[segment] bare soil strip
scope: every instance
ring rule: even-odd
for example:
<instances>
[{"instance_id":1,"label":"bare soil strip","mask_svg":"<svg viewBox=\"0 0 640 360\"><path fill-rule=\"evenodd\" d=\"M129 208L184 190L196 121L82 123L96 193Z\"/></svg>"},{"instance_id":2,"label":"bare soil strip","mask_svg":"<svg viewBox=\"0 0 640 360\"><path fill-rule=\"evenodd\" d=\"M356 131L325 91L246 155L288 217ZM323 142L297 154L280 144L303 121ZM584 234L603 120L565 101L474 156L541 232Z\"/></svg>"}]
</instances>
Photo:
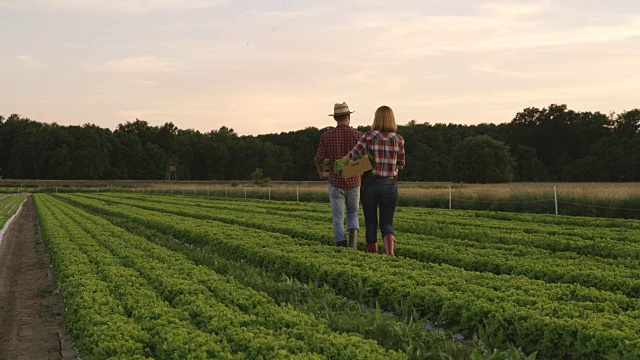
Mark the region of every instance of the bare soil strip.
<instances>
[{"instance_id":1,"label":"bare soil strip","mask_svg":"<svg viewBox=\"0 0 640 360\"><path fill-rule=\"evenodd\" d=\"M7 229L3 240L0 244L0 359L76 359L78 355L64 326L62 317L64 306L63 300L56 288L56 281L42 239L33 200L30 196L23 205L21 213Z\"/></svg>"}]
</instances>

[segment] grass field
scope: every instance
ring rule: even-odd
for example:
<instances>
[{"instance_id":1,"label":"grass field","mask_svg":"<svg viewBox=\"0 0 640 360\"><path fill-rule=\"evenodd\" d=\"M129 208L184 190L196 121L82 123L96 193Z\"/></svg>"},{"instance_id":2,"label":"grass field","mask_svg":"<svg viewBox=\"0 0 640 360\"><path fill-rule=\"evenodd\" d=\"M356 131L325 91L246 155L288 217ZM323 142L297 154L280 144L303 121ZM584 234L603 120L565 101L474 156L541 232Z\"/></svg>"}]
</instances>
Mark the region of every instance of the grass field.
<instances>
[{"instance_id":1,"label":"grass field","mask_svg":"<svg viewBox=\"0 0 640 360\"><path fill-rule=\"evenodd\" d=\"M512 359L524 358L563 359L637 358L640 354L640 221L632 220L399 207L396 216L397 258L365 253L361 242L360 251L332 246L330 207L325 203L121 193L99 193L34 195L47 245L68 307L67 323L80 350L86 357L135 356L163 358L173 356L217 357L313 358ZM126 330L115 334L94 319L105 316Z\"/></svg>"},{"instance_id":2,"label":"grass field","mask_svg":"<svg viewBox=\"0 0 640 360\"><path fill-rule=\"evenodd\" d=\"M555 214L557 201L559 214L582 216L630 218L640 219L640 183L533 183L477 184L404 182L399 181L399 205L452 209L484 210L551 214ZM323 181L291 182L273 182L267 186L260 186L250 182L232 181L214 182L114 181L34 181L0 180L0 193L33 192L58 193L67 192L98 192L121 191L136 193L142 193L211 196L239 198L296 201L314 201L323 202L327 200L327 183Z\"/></svg>"},{"instance_id":3,"label":"grass field","mask_svg":"<svg viewBox=\"0 0 640 360\"><path fill-rule=\"evenodd\" d=\"M454 196L473 197L485 199L502 200L518 196L527 197L553 198L554 185L559 195L563 196L594 199L599 200L620 200L632 197L640 197L640 183L523 183L489 184L438 183L422 182L407 182L399 181L399 187L404 196L423 198L439 197L448 199L450 186ZM67 181L49 180L0 180L0 188L4 192L14 192L19 190L36 191L74 190L105 190L158 191L191 192L195 189L199 194L208 190L217 194L226 189L231 193L238 193L245 188L255 190L262 189L266 191L267 186L260 186L248 181L170 181L136 181L132 180L114 181L101 181L71 180ZM291 182L271 182L270 186L274 193L293 193L297 187L303 193L326 193L326 181L293 181Z\"/></svg>"}]
</instances>

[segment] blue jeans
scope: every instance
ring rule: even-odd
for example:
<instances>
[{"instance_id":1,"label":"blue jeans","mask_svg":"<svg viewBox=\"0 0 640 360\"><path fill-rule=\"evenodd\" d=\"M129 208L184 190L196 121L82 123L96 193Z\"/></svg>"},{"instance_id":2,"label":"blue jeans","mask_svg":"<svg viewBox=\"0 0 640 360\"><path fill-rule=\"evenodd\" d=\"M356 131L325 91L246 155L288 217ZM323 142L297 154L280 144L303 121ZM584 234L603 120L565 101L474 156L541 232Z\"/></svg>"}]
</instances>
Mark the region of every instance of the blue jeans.
<instances>
[{"instance_id":1,"label":"blue jeans","mask_svg":"<svg viewBox=\"0 0 640 360\"><path fill-rule=\"evenodd\" d=\"M346 236L344 228L344 209L346 203L347 225L347 230L359 229L359 222L358 215L360 196L360 187L353 188L348 190L344 190L329 184L329 195L333 221L334 242L346 241Z\"/></svg>"},{"instance_id":2,"label":"blue jeans","mask_svg":"<svg viewBox=\"0 0 640 360\"><path fill-rule=\"evenodd\" d=\"M377 243L377 235L378 225L383 237L389 234L395 235L392 226L398 195L397 184L397 180L392 178L380 178L363 176L362 180L361 191L361 198L365 221L366 233L366 244L372 244ZM378 221L378 207L380 216Z\"/></svg>"}]
</instances>

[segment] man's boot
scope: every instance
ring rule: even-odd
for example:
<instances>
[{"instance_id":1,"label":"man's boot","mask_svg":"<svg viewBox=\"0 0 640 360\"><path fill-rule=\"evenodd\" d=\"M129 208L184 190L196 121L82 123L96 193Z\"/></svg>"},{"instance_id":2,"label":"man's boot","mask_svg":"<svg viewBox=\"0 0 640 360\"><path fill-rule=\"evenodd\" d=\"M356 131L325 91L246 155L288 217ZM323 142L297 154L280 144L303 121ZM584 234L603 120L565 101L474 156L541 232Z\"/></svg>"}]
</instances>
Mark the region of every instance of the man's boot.
<instances>
[{"instance_id":1,"label":"man's boot","mask_svg":"<svg viewBox=\"0 0 640 360\"><path fill-rule=\"evenodd\" d=\"M336 246L339 247L347 247L347 240L342 240L344 241L335 242Z\"/></svg>"},{"instance_id":2,"label":"man's boot","mask_svg":"<svg viewBox=\"0 0 640 360\"><path fill-rule=\"evenodd\" d=\"M359 231L357 228L355 228L349 230L349 247L351 247L355 249L357 249L357 239Z\"/></svg>"},{"instance_id":3,"label":"man's boot","mask_svg":"<svg viewBox=\"0 0 640 360\"><path fill-rule=\"evenodd\" d=\"M395 238L393 234L387 234L384 238L385 253L389 256L394 257L394 248Z\"/></svg>"},{"instance_id":4,"label":"man's boot","mask_svg":"<svg viewBox=\"0 0 640 360\"><path fill-rule=\"evenodd\" d=\"M368 243L366 244L367 250L368 252L373 253L378 253L378 247L377 243L369 244Z\"/></svg>"}]
</instances>

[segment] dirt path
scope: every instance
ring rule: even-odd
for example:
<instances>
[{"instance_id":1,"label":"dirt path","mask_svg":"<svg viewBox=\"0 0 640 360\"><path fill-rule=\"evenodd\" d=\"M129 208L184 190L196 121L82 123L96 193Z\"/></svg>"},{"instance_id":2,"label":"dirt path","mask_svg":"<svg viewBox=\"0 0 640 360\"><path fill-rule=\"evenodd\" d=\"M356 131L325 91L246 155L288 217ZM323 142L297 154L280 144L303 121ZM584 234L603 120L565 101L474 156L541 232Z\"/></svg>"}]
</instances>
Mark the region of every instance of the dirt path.
<instances>
[{"instance_id":1,"label":"dirt path","mask_svg":"<svg viewBox=\"0 0 640 360\"><path fill-rule=\"evenodd\" d=\"M9 227L0 246L0 360L9 359L77 359L77 353L63 324L63 300L56 288L56 283L42 239L32 198L28 197L20 214Z\"/></svg>"}]
</instances>

